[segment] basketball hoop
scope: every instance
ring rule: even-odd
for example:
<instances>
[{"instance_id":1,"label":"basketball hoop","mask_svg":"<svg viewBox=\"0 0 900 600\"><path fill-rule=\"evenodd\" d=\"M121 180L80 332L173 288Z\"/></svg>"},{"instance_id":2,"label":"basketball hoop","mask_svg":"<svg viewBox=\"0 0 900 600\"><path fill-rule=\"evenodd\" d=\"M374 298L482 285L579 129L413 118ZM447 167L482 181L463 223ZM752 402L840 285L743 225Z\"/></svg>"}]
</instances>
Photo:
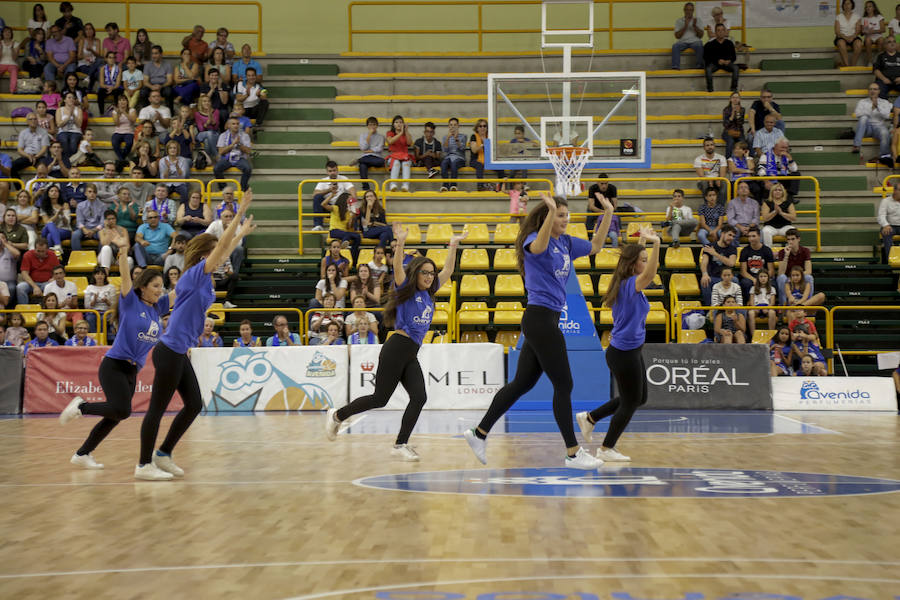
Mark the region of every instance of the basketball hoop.
<instances>
[{"instance_id":1,"label":"basketball hoop","mask_svg":"<svg viewBox=\"0 0 900 600\"><path fill-rule=\"evenodd\" d=\"M588 148L576 146L557 146L555 147L547 147L546 151L556 172L556 193L566 197L579 195L581 191L580 175L589 158L591 153Z\"/></svg>"}]
</instances>

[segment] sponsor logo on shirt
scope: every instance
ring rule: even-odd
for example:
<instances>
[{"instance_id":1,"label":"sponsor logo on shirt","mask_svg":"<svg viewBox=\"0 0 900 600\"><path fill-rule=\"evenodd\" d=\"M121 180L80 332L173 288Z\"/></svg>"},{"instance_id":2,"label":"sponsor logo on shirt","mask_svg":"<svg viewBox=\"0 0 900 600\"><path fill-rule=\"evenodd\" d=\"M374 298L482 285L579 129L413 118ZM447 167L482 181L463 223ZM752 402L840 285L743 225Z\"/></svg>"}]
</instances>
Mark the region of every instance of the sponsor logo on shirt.
<instances>
[{"instance_id":1,"label":"sponsor logo on shirt","mask_svg":"<svg viewBox=\"0 0 900 600\"><path fill-rule=\"evenodd\" d=\"M561 280L567 279L569 274L571 263L569 254L563 254L563 265L560 269L556 269L554 272L555 277ZM560 251L554 247L554 252L558 253Z\"/></svg>"},{"instance_id":2,"label":"sponsor logo on shirt","mask_svg":"<svg viewBox=\"0 0 900 600\"><path fill-rule=\"evenodd\" d=\"M414 316L412 320L417 324L423 324L428 325L431 323L432 315L432 310L433 310L431 306L426 306L420 315Z\"/></svg>"},{"instance_id":3,"label":"sponsor logo on shirt","mask_svg":"<svg viewBox=\"0 0 900 600\"><path fill-rule=\"evenodd\" d=\"M139 332L137 336L140 341L157 344L160 329L159 324L155 321L152 320L146 332ZM146 313L142 311L141 316L146 318Z\"/></svg>"}]
</instances>

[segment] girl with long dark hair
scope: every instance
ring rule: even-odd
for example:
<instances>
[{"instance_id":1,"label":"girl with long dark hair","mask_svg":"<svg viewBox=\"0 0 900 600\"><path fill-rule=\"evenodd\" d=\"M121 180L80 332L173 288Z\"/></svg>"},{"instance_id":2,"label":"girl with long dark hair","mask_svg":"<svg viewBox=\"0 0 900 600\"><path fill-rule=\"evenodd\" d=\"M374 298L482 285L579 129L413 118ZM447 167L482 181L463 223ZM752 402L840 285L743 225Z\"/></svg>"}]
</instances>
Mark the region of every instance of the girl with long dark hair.
<instances>
[{"instance_id":1,"label":"girl with long dark hair","mask_svg":"<svg viewBox=\"0 0 900 600\"><path fill-rule=\"evenodd\" d=\"M610 343L605 353L607 365L617 384L619 395L591 412L580 412L575 416L586 442L592 441L593 428L599 420L612 415L608 431L603 443L595 455L604 462L628 462L630 458L618 452L614 447L638 407L647 402L647 387L644 363L641 353L646 334L646 317L649 310L649 303L643 291L653 280L658 270L659 262L660 238L650 228L640 230L640 244L628 244L623 248L607 294L603 300L602 306L612 308L613 322ZM649 256L644 245L648 241L653 244Z\"/></svg>"},{"instance_id":2,"label":"girl with long dark hair","mask_svg":"<svg viewBox=\"0 0 900 600\"><path fill-rule=\"evenodd\" d=\"M574 260L582 256L595 254L602 249L612 220L613 206L602 194L599 199L604 209L604 217L591 242L570 236L565 233L569 220L568 203L564 198L541 194L543 202L531 211L521 226L516 245L519 269L523 276L528 300L522 319L522 333L525 339L518 361L515 378L497 393L478 427L466 431L464 436L478 459L486 465L486 437L493 426L521 396L534 387L542 373L546 373L553 386L553 412L567 449L564 466L591 471L603 464L580 447L576 439L572 420L571 395L573 384L564 337L559 328L560 313L566 302L565 286Z\"/></svg>"},{"instance_id":3,"label":"girl with long dark hair","mask_svg":"<svg viewBox=\"0 0 900 600\"><path fill-rule=\"evenodd\" d=\"M395 223L394 230L397 246L394 256L394 285L384 311L384 322L395 330L382 347L376 372L374 394L360 397L340 409L331 408L327 411L325 425L326 437L331 441L335 440L342 421L366 411L386 406L398 384L402 384L410 398L402 418L401 427L390 455L408 461L419 461L419 456L407 443L426 400L425 380L416 355L431 324L434 312L434 295L452 275L455 267L457 245L468 234L452 235L448 247L449 251L443 269L438 273L434 262L426 257L416 257L403 269L403 247L409 231Z\"/></svg>"},{"instance_id":4,"label":"girl with long dark hair","mask_svg":"<svg viewBox=\"0 0 900 600\"><path fill-rule=\"evenodd\" d=\"M216 298L211 275L231 254L244 237L255 229L252 216L244 220L245 213L252 200L252 193L249 188L244 194L236 216L218 239L210 234L201 234L191 239L185 249L184 270L176 285L177 302L174 307L165 332L154 348L152 360L156 370L149 406L141 427L140 459L134 473L137 479L154 480L169 480L175 477L183 477L184 471L173 462L171 455L175 446L200 412L203 406L199 385L187 352L194 346L204 329L207 311ZM184 406L172 422L167 436L157 450L153 451L162 417L176 390L180 393Z\"/></svg>"},{"instance_id":5,"label":"girl with long dark hair","mask_svg":"<svg viewBox=\"0 0 900 600\"><path fill-rule=\"evenodd\" d=\"M174 292L165 293L161 271L145 270L133 281L129 270L127 252L119 252L118 260L121 279L120 297L115 307L113 321L118 323L118 331L112 346L107 352L99 368L98 378L106 397L106 403L87 403L80 397L75 397L60 414L59 419L63 425L83 415L97 415L103 417L93 428L82 445L70 459L71 463L87 469L102 469L103 465L96 462L91 454L109 433L123 420L130 416L137 375L143 366L147 355L154 346L163 330L161 319L174 299ZM122 248L128 248L128 237L115 238L114 243Z\"/></svg>"}]
</instances>

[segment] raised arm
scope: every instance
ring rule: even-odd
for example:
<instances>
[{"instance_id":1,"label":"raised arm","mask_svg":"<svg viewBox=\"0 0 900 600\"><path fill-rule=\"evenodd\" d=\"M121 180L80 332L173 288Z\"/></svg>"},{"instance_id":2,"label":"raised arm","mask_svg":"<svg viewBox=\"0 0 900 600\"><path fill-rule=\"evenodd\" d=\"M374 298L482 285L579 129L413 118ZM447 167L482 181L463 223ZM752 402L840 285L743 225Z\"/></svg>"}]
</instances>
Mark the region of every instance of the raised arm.
<instances>
[{"instance_id":1,"label":"raised arm","mask_svg":"<svg viewBox=\"0 0 900 600\"><path fill-rule=\"evenodd\" d=\"M212 252L206 260L205 273L211 273L219 267L231 253L242 238L255 229L252 215L244 220L246 212L253 199L252 190L248 188L244 193L239 205L237 214L222 235Z\"/></svg>"},{"instance_id":2,"label":"raised arm","mask_svg":"<svg viewBox=\"0 0 900 600\"><path fill-rule=\"evenodd\" d=\"M550 195L545 192L541 192L541 198L548 209L548 213L541 227L538 231L537 237L530 245L530 252L535 255L542 254L548 247L554 220L557 208L555 200Z\"/></svg>"},{"instance_id":3,"label":"raised arm","mask_svg":"<svg viewBox=\"0 0 900 600\"><path fill-rule=\"evenodd\" d=\"M127 232L124 236L118 235L110 241L119 248L118 257L118 263L121 281L120 294L124 298L131 291L133 284L131 277L128 260L128 254L129 242Z\"/></svg>"},{"instance_id":4,"label":"raised arm","mask_svg":"<svg viewBox=\"0 0 900 600\"><path fill-rule=\"evenodd\" d=\"M450 279L455 269L456 256L456 252L459 242L467 237L468 231L464 231L458 235L452 235L448 245L448 253L443 268L438 275L438 284L440 288Z\"/></svg>"},{"instance_id":5,"label":"raised arm","mask_svg":"<svg viewBox=\"0 0 900 600\"><path fill-rule=\"evenodd\" d=\"M402 286L406 278L403 263L405 252L404 248L406 239L408 235L408 230L400 224L395 222L393 226L393 233L397 243L393 256L393 262L394 282L396 287Z\"/></svg>"},{"instance_id":6,"label":"raised arm","mask_svg":"<svg viewBox=\"0 0 900 600\"><path fill-rule=\"evenodd\" d=\"M597 192L597 196L604 210L604 215L602 220L593 235L592 242L591 255L597 254L604 246L612 221L614 210L611 202L603 195Z\"/></svg>"},{"instance_id":7,"label":"raised arm","mask_svg":"<svg viewBox=\"0 0 900 600\"><path fill-rule=\"evenodd\" d=\"M649 241L653 244L648 261L642 273L636 277L635 283L636 291L641 291L651 284L657 273L659 264L660 242L659 236L649 227L640 231L640 239L644 242Z\"/></svg>"}]
</instances>

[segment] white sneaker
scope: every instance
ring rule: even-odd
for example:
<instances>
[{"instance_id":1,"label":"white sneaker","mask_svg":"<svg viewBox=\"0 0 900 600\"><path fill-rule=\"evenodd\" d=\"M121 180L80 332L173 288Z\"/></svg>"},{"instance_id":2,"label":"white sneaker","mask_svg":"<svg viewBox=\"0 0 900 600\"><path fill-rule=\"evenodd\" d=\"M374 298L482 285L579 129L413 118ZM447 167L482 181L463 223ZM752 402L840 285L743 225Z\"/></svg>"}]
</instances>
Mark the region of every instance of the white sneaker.
<instances>
[{"instance_id":1,"label":"white sneaker","mask_svg":"<svg viewBox=\"0 0 900 600\"><path fill-rule=\"evenodd\" d=\"M63 253L63 248L59 245L53 245L51 249L54 253L58 255L62 255Z\"/></svg>"},{"instance_id":2,"label":"white sneaker","mask_svg":"<svg viewBox=\"0 0 900 600\"><path fill-rule=\"evenodd\" d=\"M415 462L419 461L419 455L407 444L403 444L399 445L394 445L391 451L391 456L396 457L409 462Z\"/></svg>"},{"instance_id":3,"label":"white sneaker","mask_svg":"<svg viewBox=\"0 0 900 600\"><path fill-rule=\"evenodd\" d=\"M77 396L71 400L63 411L59 414L59 421L61 425L65 425L71 421L82 416L79 406L85 402L80 396Z\"/></svg>"},{"instance_id":4,"label":"white sneaker","mask_svg":"<svg viewBox=\"0 0 900 600\"><path fill-rule=\"evenodd\" d=\"M184 470L177 466L174 462L171 456L161 456L154 452L152 459L152 464L162 471L163 471L179 478L184 476Z\"/></svg>"},{"instance_id":5,"label":"white sneaker","mask_svg":"<svg viewBox=\"0 0 900 600\"><path fill-rule=\"evenodd\" d=\"M567 468L571 468L583 470L594 470L599 468L603 463L603 461L593 456L583 448L579 448L579 449L574 457L566 457L564 465Z\"/></svg>"},{"instance_id":6,"label":"white sneaker","mask_svg":"<svg viewBox=\"0 0 900 600\"><path fill-rule=\"evenodd\" d=\"M79 455L76 453L70 459L71 464L94 470L103 469L104 465L96 462L91 454L83 455Z\"/></svg>"},{"instance_id":7,"label":"white sneaker","mask_svg":"<svg viewBox=\"0 0 900 600\"><path fill-rule=\"evenodd\" d=\"M224 307L228 309L232 309L237 308L237 305L229 301L225 301L223 304Z\"/></svg>"},{"instance_id":8,"label":"white sneaker","mask_svg":"<svg viewBox=\"0 0 900 600\"><path fill-rule=\"evenodd\" d=\"M324 231L324 227L320 225L315 225L312 230L315 231Z\"/></svg>"},{"instance_id":9,"label":"white sneaker","mask_svg":"<svg viewBox=\"0 0 900 600\"><path fill-rule=\"evenodd\" d=\"M410 190L409 186L407 185L403 185L402 184L401 189L403 192L409 192Z\"/></svg>"},{"instance_id":10,"label":"white sneaker","mask_svg":"<svg viewBox=\"0 0 900 600\"><path fill-rule=\"evenodd\" d=\"M605 449L602 447L597 449L596 453L596 457L606 462L630 462L631 458L618 452L615 448L611 449Z\"/></svg>"},{"instance_id":11,"label":"white sneaker","mask_svg":"<svg viewBox=\"0 0 900 600\"><path fill-rule=\"evenodd\" d=\"M486 465L486 439L482 440L475 433L475 429L469 429L464 432L464 436L475 456L482 464Z\"/></svg>"},{"instance_id":12,"label":"white sneaker","mask_svg":"<svg viewBox=\"0 0 900 600\"><path fill-rule=\"evenodd\" d=\"M326 411L325 432L326 438L330 441L335 441L340 427L340 423L336 418L337 409L331 408Z\"/></svg>"},{"instance_id":13,"label":"white sneaker","mask_svg":"<svg viewBox=\"0 0 900 600\"><path fill-rule=\"evenodd\" d=\"M395 184L391 184L388 191L393 192L397 190L397 186Z\"/></svg>"},{"instance_id":14,"label":"white sneaker","mask_svg":"<svg viewBox=\"0 0 900 600\"><path fill-rule=\"evenodd\" d=\"M584 440L589 443L592 442L592 433L595 425L589 421L589 412L580 412L576 414L576 420L580 428Z\"/></svg>"},{"instance_id":15,"label":"white sneaker","mask_svg":"<svg viewBox=\"0 0 900 600\"><path fill-rule=\"evenodd\" d=\"M137 479L149 481L162 481L171 480L175 477L170 473L161 470L154 463L150 463L143 465L136 465L134 473L135 478Z\"/></svg>"}]
</instances>

